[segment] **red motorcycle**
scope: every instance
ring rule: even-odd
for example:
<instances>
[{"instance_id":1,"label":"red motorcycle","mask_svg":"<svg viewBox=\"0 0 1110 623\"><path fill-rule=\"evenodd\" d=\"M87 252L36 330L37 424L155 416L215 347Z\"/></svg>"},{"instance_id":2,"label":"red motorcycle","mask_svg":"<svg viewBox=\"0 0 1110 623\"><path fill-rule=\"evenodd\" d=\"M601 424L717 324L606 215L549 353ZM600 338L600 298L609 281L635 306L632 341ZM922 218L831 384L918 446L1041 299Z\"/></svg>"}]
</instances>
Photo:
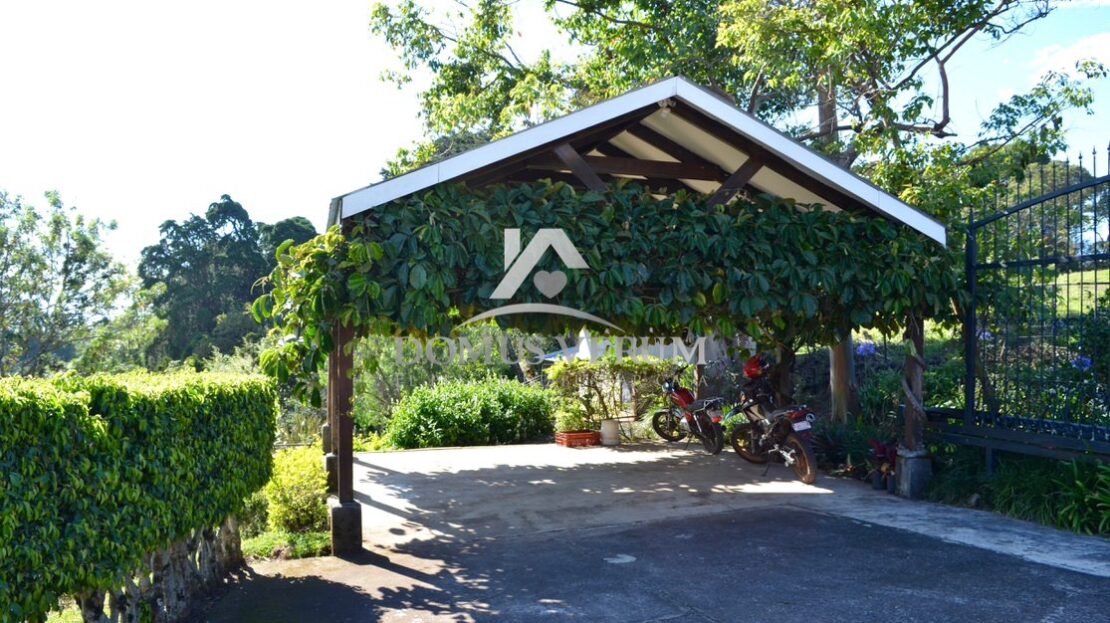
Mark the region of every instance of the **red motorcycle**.
<instances>
[{"instance_id":1,"label":"red motorcycle","mask_svg":"<svg viewBox=\"0 0 1110 623\"><path fill-rule=\"evenodd\" d=\"M678 369L672 376L663 382L662 388L672 404L671 408L658 411L653 415L652 426L656 433L665 440L672 442L680 441L690 435L700 440L705 450L712 455L720 454L725 442L721 410L723 398L718 397L696 400L692 391L680 385L680 374L690 365L687 364Z\"/></svg>"},{"instance_id":2,"label":"red motorcycle","mask_svg":"<svg viewBox=\"0 0 1110 623\"><path fill-rule=\"evenodd\" d=\"M794 405L776 408L773 389L768 378L769 362L761 355L756 355L747 361L744 368L744 375L748 380L741 392L741 404L724 416L726 422L743 413L745 420L733 427L730 437L730 442L735 451L744 459L754 464L766 464L773 458L792 468L799 479L806 484L813 484L816 480L816 462L811 449L812 423L817 417L806 405Z\"/></svg>"}]
</instances>

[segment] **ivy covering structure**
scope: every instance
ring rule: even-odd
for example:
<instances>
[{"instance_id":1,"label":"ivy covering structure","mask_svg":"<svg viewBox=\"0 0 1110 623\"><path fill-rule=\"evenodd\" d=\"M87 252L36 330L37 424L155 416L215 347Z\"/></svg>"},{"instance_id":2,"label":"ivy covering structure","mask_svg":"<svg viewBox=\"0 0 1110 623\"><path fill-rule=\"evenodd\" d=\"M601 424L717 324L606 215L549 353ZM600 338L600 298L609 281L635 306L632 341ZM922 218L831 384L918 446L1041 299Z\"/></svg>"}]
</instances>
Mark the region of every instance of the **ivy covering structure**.
<instances>
[{"instance_id":1,"label":"ivy covering structure","mask_svg":"<svg viewBox=\"0 0 1110 623\"><path fill-rule=\"evenodd\" d=\"M321 370L334 346L333 331L341 324L361 333L447 334L461 322L498 304L488 298L504 272L504 229L517 228L526 239L544 227L564 230L591 268L571 271L558 303L613 321L632 335L749 334L765 348L791 353L801 346L834 344L857 327L877 328L890 334L903 329L908 317L951 316L951 293L959 289L952 256L932 241L883 218L849 211L832 211L766 195L713 206L703 194L682 192L660 196L635 183L618 184L603 191L581 191L568 184L544 180L531 184L470 189L463 185L445 185L362 214L351 221L345 234L338 226L301 246L283 245L278 251L278 265L270 279L271 290L254 303L256 317L273 320L284 342L261 357L264 370L282 380L292 380L301 394L320 401ZM565 330L553 316L519 317L519 326L533 330ZM550 302L529 282L510 302ZM559 270L556 256L548 253L537 269Z\"/></svg>"},{"instance_id":2,"label":"ivy covering structure","mask_svg":"<svg viewBox=\"0 0 1110 623\"><path fill-rule=\"evenodd\" d=\"M272 382L260 376L192 374L65 377L52 381L0 379L0 605L0 621L39 621L66 595L74 596L86 620L103 620L106 610L116 620L175 620L187 611L189 598L241 561L233 516L251 493L261 488L270 476L277 404Z\"/></svg>"}]
</instances>

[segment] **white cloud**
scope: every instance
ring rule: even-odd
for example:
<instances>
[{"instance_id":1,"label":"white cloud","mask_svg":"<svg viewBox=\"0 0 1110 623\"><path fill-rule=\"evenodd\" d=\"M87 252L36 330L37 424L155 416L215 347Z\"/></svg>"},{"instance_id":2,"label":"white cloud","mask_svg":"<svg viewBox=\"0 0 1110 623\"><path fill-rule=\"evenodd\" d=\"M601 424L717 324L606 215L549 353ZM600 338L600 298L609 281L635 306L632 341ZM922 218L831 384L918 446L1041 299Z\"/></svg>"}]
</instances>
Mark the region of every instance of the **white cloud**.
<instances>
[{"instance_id":1,"label":"white cloud","mask_svg":"<svg viewBox=\"0 0 1110 623\"><path fill-rule=\"evenodd\" d=\"M1034 75L1034 81L1050 71L1062 71L1073 75L1076 63L1081 60L1096 60L1104 62L1110 61L1110 33L1100 33L1080 39L1069 45L1053 44L1036 51L1028 64Z\"/></svg>"}]
</instances>

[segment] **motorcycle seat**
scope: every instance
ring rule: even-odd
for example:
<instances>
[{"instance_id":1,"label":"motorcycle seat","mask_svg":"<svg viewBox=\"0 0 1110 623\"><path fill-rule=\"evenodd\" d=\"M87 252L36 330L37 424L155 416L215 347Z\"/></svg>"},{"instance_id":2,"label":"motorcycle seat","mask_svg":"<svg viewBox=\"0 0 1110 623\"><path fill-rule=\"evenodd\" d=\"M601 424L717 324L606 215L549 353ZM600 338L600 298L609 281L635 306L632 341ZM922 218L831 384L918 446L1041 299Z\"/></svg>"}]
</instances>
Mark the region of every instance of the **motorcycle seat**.
<instances>
[{"instance_id":1,"label":"motorcycle seat","mask_svg":"<svg viewBox=\"0 0 1110 623\"><path fill-rule=\"evenodd\" d=\"M711 408L716 406L720 406L724 401L723 397L713 397L711 398L696 400L687 407L691 411L698 411Z\"/></svg>"}]
</instances>

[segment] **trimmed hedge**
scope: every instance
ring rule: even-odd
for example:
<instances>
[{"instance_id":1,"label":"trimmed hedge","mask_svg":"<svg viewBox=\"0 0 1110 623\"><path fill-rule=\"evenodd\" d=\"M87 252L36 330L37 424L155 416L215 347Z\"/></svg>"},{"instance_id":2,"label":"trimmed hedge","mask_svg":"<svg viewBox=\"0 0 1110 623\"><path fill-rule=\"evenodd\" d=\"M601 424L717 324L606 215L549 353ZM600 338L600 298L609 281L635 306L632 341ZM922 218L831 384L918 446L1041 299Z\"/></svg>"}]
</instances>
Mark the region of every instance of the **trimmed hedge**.
<instances>
[{"instance_id":1,"label":"trimmed hedge","mask_svg":"<svg viewBox=\"0 0 1110 623\"><path fill-rule=\"evenodd\" d=\"M131 578L145 557L200 530L211 528L239 509L250 494L263 486L270 476L277 400L272 383L261 376L190 374L163 375L137 374L117 376L65 377L51 381L0 378L0 578L0 621L39 620L63 595L112 589Z\"/></svg>"},{"instance_id":2,"label":"trimmed hedge","mask_svg":"<svg viewBox=\"0 0 1110 623\"><path fill-rule=\"evenodd\" d=\"M558 400L556 395L549 390L509 380L492 378L487 380L472 382L450 382L416 388L395 406L387 432L391 444L401 448L417 448L504 444L530 441L552 432L553 416Z\"/></svg>"}]
</instances>

